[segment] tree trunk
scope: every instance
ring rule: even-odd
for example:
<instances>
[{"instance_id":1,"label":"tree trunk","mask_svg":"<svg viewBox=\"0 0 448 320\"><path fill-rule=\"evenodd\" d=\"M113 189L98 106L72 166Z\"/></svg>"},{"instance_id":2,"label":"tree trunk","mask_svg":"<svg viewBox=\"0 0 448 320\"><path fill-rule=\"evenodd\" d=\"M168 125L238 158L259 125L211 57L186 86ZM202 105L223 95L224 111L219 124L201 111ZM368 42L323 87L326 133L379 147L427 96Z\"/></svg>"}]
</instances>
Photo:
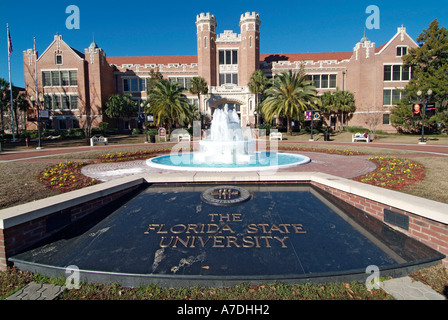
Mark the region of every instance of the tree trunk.
<instances>
[{"instance_id":1,"label":"tree trunk","mask_svg":"<svg viewBox=\"0 0 448 320\"><path fill-rule=\"evenodd\" d=\"M292 130L291 123L291 119L288 115L287 117L287 129L288 135L292 136Z\"/></svg>"}]
</instances>

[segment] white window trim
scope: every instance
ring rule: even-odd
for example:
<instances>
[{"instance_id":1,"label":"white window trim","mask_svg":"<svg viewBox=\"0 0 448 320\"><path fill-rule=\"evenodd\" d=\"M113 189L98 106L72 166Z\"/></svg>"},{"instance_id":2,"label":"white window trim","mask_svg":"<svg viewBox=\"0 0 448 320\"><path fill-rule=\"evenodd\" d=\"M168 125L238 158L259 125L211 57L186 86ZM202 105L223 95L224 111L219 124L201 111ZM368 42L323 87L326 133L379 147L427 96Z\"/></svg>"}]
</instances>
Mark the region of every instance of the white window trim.
<instances>
[{"instance_id":1,"label":"white window trim","mask_svg":"<svg viewBox=\"0 0 448 320\"><path fill-rule=\"evenodd\" d=\"M396 104L392 104L393 103L392 96L392 91L391 92L391 104L386 104L388 105L384 104L384 90L400 90L406 89L403 87L384 87L383 90L383 106L386 107L393 107L397 106Z\"/></svg>"},{"instance_id":2,"label":"white window trim","mask_svg":"<svg viewBox=\"0 0 448 320\"><path fill-rule=\"evenodd\" d=\"M76 110L79 111L79 93L75 92L68 92L66 93L45 93L44 96L53 96L51 97L57 96L61 96L59 97L66 96L78 96L78 108L74 109L68 108L70 109L62 109L64 108L53 109L52 107L50 111L72 111ZM61 108L62 106L62 100L60 100L61 104Z\"/></svg>"},{"instance_id":3,"label":"white window trim","mask_svg":"<svg viewBox=\"0 0 448 320\"><path fill-rule=\"evenodd\" d=\"M411 80L403 80L401 79L402 77L404 63L383 63L383 77L384 75L384 66L394 66L398 65L401 66L400 71L400 80L385 80L383 81L387 83L396 82L408 82ZM410 67L410 72L412 72L412 67ZM391 71L392 73L394 72L392 71Z\"/></svg>"},{"instance_id":4,"label":"white window trim","mask_svg":"<svg viewBox=\"0 0 448 320\"><path fill-rule=\"evenodd\" d=\"M395 52L396 52L398 48L406 48L406 52L408 52L405 54L408 54L409 50L409 46L405 45L397 45L395 48ZM403 57L403 55L399 56L398 55L395 57Z\"/></svg>"}]
</instances>

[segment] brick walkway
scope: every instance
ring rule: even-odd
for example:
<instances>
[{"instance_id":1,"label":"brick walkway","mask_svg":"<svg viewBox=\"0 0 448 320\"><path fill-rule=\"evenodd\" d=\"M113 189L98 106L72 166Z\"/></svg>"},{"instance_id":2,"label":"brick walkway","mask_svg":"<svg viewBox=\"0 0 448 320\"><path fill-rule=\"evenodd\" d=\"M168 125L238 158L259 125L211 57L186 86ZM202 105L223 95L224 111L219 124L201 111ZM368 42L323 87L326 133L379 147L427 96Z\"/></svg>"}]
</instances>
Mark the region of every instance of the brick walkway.
<instances>
[{"instance_id":1,"label":"brick walkway","mask_svg":"<svg viewBox=\"0 0 448 320\"><path fill-rule=\"evenodd\" d=\"M115 149L127 147L148 147L148 144L133 144L129 145L115 145L88 147L74 147L60 148L36 150L37 149L30 148L30 150L17 152L0 152L0 163L11 161L23 161L42 158L59 154L68 154L78 152L85 152L104 149ZM341 142L329 142L317 141L313 142L303 141L296 141L292 140L290 141L283 141L283 143L290 144L296 143L317 145L322 144L323 149L330 145L340 146L356 146L378 148L401 150L415 151L419 153L443 156L448 156L448 145L434 145L428 144L424 145L414 144L397 144L373 142L368 144L364 143L353 143L349 142L345 143Z\"/></svg>"},{"instance_id":2,"label":"brick walkway","mask_svg":"<svg viewBox=\"0 0 448 320\"><path fill-rule=\"evenodd\" d=\"M325 173L345 178L352 178L366 174L376 169L376 166L370 161L368 161L366 156L345 156L311 152L300 152L300 154L311 158L311 163L291 168L279 169L278 172L318 172ZM137 174L166 175L174 175L178 172L175 170L163 170L149 167L144 160L140 161L94 164L82 168L82 173L87 176L102 181L108 181L130 175ZM346 165L348 161L351 165Z\"/></svg>"},{"instance_id":3,"label":"brick walkway","mask_svg":"<svg viewBox=\"0 0 448 320\"><path fill-rule=\"evenodd\" d=\"M5 299L8 300L53 300L62 293L65 289L64 287L48 284L40 284L32 282L27 285L15 293Z\"/></svg>"}]
</instances>

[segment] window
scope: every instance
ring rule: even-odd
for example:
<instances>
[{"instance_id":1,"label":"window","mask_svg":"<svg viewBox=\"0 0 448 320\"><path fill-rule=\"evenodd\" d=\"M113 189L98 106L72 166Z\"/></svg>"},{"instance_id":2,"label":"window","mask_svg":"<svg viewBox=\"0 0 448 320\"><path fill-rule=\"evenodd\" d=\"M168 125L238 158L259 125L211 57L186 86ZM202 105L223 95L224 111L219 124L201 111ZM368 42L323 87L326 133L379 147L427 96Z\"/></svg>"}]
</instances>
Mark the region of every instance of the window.
<instances>
[{"instance_id":1,"label":"window","mask_svg":"<svg viewBox=\"0 0 448 320\"><path fill-rule=\"evenodd\" d=\"M69 72L67 71L63 71L62 70L61 75L62 86L69 86L70 84Z\"/></svg>"},{"instance_id":2,"label":"window","mask_svg":"<svg viewBox=\"0 0 448 320\"><path fill-rule=\"evenodd\" d=\"M329 88L329 86L328 75L322 75L321 78L321 84L322 88Z\"/></svg>"},{"instance_id":3,"label":"window","mask_svg":"<svg viewBox=\"0 0 448 320\"><path fill-rule=\"evenodd\" d=\"M231 84L238 85L238 74L236 73L221 73L219 76L219 85Z\"/></svg>"},{"instance_id":4,"label":"window","mask_svg":"<svg viewBox=\"0 0 448 320\"><path fill-rule=\"evenodd\" d=\"M64 110L68 110L69 108L70 103L69 96L68 96L64 95L66 96L61 96L62 104L62 109Z\"/></svg>"},{"instance_id":5,"label":"window","mask_svg":"<svg viewBox=\"0 0 448 320\"><path fill-rule=\"evenodd\" d=\"M170 78L170 82L173 83L179 83L183 88L188 89L191 87L191 78L189 77L182 78L178 77L172 77L174 78Z\"/></svg>"},{"instance_id":6,"label":"window","mask_svg":"<svg viewBox=\"0 0 448 320\"><path fill-rule=\"evenodd\" d=\"M393 81L400 81L401 79L401 66L397 65L394 65L392 68L392 77Z\"/></svg>"},{"instance_id":7,"label":"window","mask_svg":"<svg viewBox=\"0 0 448 320\"><path fill-rule=\"evenodd\" d=\"M44 98L44 108L47 110L51 110L52 108L52 96L50 95L45 95Z\"/></svg>"},{"instance_id":8,"label":"window","mask_svg":"<svg viewBox=\"0 0 448 320\"><path fill-rule=\"evenodd\" d=\"M52 87L71 86L76 86L78 85L77 76L77 72L78 71L75 70L71 71L46 71L42 72L42 78L43 86L45 87L49 87L54 86Z\"/></svg>"},{"instance_id":9,"label":"window","mask_svg":"<svg viewBox=\"0 0 448 320\"><path fill-rule=\"evenodd\" d=\"M383 114L383 125L390 125L390 114Z\"/></svg>"},{"instance_id":10,"label":"window","mask_svg":"<svg viewBox=\"0 0 448 320\"><path fill-rule=\"evenodd\" d=\"M124 92L128 92L130 91L129 80L130 79L123 79L123 90Z\"/></svg>"},{"instance_id":11,"label":"window","mask_svg":"<svg viewBox=\"0 0 448 320\"><path fill-rule=\"evenodd\" d=\"M55 58L55 64L58 65L62 65L63 63L62 55L56 55Z\"/></svg>"},{"instance_id":12,"label":"window","mask_svg":"<svg viewBox=\"0 0 448 320\"><path fill-rule=\"evenodd\" d=\"M52 73L51 71L52 86L60 86L60 73L57 71L53 71Z\"/></svg>"},{"instance_id":13,"label":"window","mask_svg":"<svg viewBox=\"0 0 448 320\"><path fill-rule=\"evenodd\" d=\"M123 92L139 92L146 91L147 86L146 85L146 78L132 77L134 78L124 78L123 81Z\"/></svg>"},{"instance_id":14,"label":"window","mask_svg":"<svg viewBox=\"0 0 448 320\"><path fill-rule=\"evenodd\" d=\"M400 57L406 55L407 55L407 47L405 46L397 46L397 56Z\"/></svg>"},{"instance_id":15,"label":"window","mask_svg":"<svg viewBox=\"0 0 448 320\"><path fill-rule=\"evenodd\" d=\"M70 98L70 109L73 110L80 108L78 106L78 95L71 95L69 96Z\"/></svg>"},{"instance_id":16,"label":"window","mask_svg":"<svg viewBox=\"0 0 448 320\"><path fill-rule=\"evenodd\" d=\"M238 64L238 51L236 50L221 50L223 51L219 51L219 64L222 65L234 65Z\"/></svg>"},{"instance_id":17,"label":"window","mask_svg":"<svg viewBox=\"0 0 448 320\"><path fill-rule=\"evenodd\" d=\"M146 79L144 78L140 78L139 81L139 85L140 91L146 91Z\"/></svg>"},{"instance_id":18,"label":"window","mask_svg":"<svg viewBox=\"0 0 448 320\"><path fill-rule=\"evenodd\" d=\"M46 110L74 110L78 109L78 95L70 95L58 94L56 95L45 95L44 98L44 105Z\"/></svg>"},{"instance_id":19,"label":"window","mask_svg":"<svg viewBox=\"0 0 448 320\"><path fill-rule=\"evenodd\" d=\"M49 72L42 72L43 86L46 87L47 87L52 85L51 78L51 73Z\"/></svg>"},{"instance_id":20,"label":"window","mask_svg":"<svg viewBox=\"0 0 448 320\"><path fill-rule=\"evenodd\" d=\"M66 120L64 119L59 119L58 122L58 126L59 130L66 130L67 128L66 124Z\"/></svg>"},{"instance_id":21,"label":"window","mask_svg":"<svg viewBox=\"0 0 448 320\"><path fill-rule=\"evenodd\" d=\"M384 68L384 81L407 81L411 80L413 75L412 68L403 66L404 65L385 65Z\"/></svg>"},{"instance_id":22,"label":"window","mask_svg":"<svg viewBox=\"0 0 448 320\"><path fill-rule=\"evenodd\" d=\"M325 74L319 75L321 74L317 75L308 75L307 77L310 82L311 80L313 84L318 90L319 88L326 89L335 89L337 86L337 75L335 74Z\"/></svg>"},{"instance_id":23,"label":"window","mask_svg":"<svg viewBox=\"0 0 448 320\"><path fill-rule=\"evenodd\" d=\"M139 82L138 78L132 78L131 80L130 78L131 87L131 91L134 92L138 92L139 90L138 86Z\"/></svg>"},{"instance_id":24,"label":"window","mask_svg":"<svg viewBox=\"0 0 448 320\"><path fill-rule=\"evenodd\" d=\"M61 96L59 95L54 95L53 98L53 109L61 109L61 98L60 100Z\"/></svg>"},{"instance_id":25,"label":"window","mask_svg":"<svg viewBox=\"0 0 448 320\"><path fill-rule=\"evenodd\" d=\"M388 106L397 105L401 100L404 96L404 93L399 90L401 89L384 89L383 94L383 105Z\"/></svg>"},{"instance_id":26,"label":"window","mask_svg":"<svg viewBox=\"0 0 448 320\"><path fill-rule=\"evenodd\" d=\"M76 86L78 85L77 76L77 71L69 71L70 85L71 86Z\"/></svg>"},{"instance_id":27,"label":"window","mask_svg":"<svg viewBox=\"0 0 448 320\"><path fill-rule=\"evenodd\" d=\"M331 74L333 75L330 75L330 88L336 88L337 86L337 76L335 74Z\"/></svg>"}]
</instances>

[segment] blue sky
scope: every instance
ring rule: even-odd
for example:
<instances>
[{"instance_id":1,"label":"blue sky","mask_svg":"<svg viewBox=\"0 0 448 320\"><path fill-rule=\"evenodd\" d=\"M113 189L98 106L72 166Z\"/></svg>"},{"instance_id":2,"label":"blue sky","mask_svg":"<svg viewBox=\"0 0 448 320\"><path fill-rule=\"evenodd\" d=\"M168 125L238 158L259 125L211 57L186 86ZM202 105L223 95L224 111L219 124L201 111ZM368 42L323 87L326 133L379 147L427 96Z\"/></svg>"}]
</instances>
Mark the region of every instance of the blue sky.
<instances>
[{"instance_id":1,"label":"blue sky","mask_svg":"<svg viewBox=\"0 0 448 320\"><path fill-rule=\"evenodd\" d=\"M368 15L365 9L370 5L376 5L380 10L380 29L365 30L368 38L379 46L388 41L402 24L407 28L407 32L415 39L434 19L438 19L441 26L448 27L448 5L445 0L394 0L390 1L364 0L305 1L301 0L266 1L262 0L192 1L161 1L139 0L118 1L114 0L104 1L89 0L29 1L0 0L0 77L8 79L6 23L9 23L14 51L12 57L12 80L14 85L24 86L22 51L33 47L33 37L37 37L37 49L41 54L48 46L56 33L62 34L64 39L69 45L82 52L92 41L93 34L98 45L105 50L108 56L197 55L195 25L196 15L202 12L209 12L215 15L218 25L218 34L230 29L239 34L239 23L240 15L248 11L259 12L261 19L261 53L284 53L352 51L353 47L362 38ZM65 9L70 5L77 5L80 11L80 29L66 29L66 21L69 16Z\"/></svg>"}]
</instances>

